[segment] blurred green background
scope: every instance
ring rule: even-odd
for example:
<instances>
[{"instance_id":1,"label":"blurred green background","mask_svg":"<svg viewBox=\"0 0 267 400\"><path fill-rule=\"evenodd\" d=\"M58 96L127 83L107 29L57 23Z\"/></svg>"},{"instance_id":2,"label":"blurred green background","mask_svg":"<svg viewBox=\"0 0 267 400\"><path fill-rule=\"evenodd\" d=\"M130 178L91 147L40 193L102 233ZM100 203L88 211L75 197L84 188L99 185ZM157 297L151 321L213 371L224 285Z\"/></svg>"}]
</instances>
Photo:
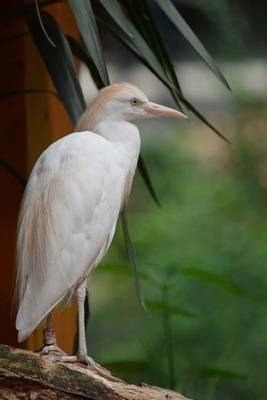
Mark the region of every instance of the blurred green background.
<instances>
[{"instance_id":1,"label":"blurred green background","mask_svg":"<svg viewBox=\"0 0 267 400\"><path fill-rule=\"evenodd\" d=\"M265 368L267 356L267 295L266 262L267 257L266 202L267 141L265 132L264 103L239 104L239 109L233 122L227 126L227 132L232 131L233 145L227 145L203 131L203 127L191 122L182 126L153 124L142 128L143 150L162 204L161 209L155 206L139 177L136 178L129 209L130 227L136 250L145 301L149 304L146 314L138 305L121 233L120 225L110 251L92 279L90 285L92 315L88 327L88 349L94 357L118 374L135 382L143 381L159 385L176 387L189 397L202 399L261 398L266 389ZM250 133L251 127L246 127L249 112L251 126L256 125L258 131Z\"/></svg>"},{"instance_id":2,"label":"blurred green background","mask_svg":"<svg viewBox=\"0 0 267 400\"><path fill-rule=\"evenodd\" d=\"M208 128L193 118L183 123L157 121L140 125L142 136L142 151L161 203L161 209L155 205L139 176L136 176L128 210L130 229L135 247L147 311L143 311L138 304L120 225L110 250L90 282L91 317L87 327L89 353L119 376L133 382L145 382L177 389L190 398L207 400L216 399L263 399L267 389L266 376L267 350L267 228L266 224L267 186L266 88L263 84L260 72L267 66L261 38L263 27L260 23L264 6L258 2L259 7L252 16L249 11L253 3L245 2L231 6L230 2L214 2L190 1L186 3L189 23L194 29L193 6L196 13L196 21L201 21L199 14L210 23L209 28L195 30L208 48L213 48L213 56L220 60L219 64L230 83L233 93L227 94L207 71L200 70L193 84L197 103L209 118L232 142L230 146L209 132ZM192 55L184 55L177 65L183 73L181 83L185 92L192 90L185 84L190 69L183 61L191 62ZM174 42L172 34L167 31L171 50ZM206 92L201 92L205 78L208 73ZM248 48L247 43L256 44Z\"/></svg>"}]
</instances>

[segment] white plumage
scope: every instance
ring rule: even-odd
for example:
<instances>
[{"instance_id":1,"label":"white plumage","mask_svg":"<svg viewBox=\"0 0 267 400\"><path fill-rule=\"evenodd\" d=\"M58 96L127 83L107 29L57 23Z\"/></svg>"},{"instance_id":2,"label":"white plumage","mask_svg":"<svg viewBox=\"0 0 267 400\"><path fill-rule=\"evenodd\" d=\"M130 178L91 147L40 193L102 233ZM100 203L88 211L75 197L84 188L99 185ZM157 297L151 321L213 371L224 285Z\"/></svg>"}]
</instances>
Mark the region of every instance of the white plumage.
<instances>
[{"instance_id":1,"label":"white plumage","mask_svg":"<svg viewBox=\"0 0 267 400\"><path fill-rule=\"evenodd\" d=\"M114 234L119 213L125 200L129 195L140 149L140 138L138 128L132 123L136 120L163 115L177 117L184 115L174 110L151 103L140 90L129 84L124 83L110 86L101 91L83 115L76 129L84 131L71 134L50 145L38 159L31 173L23 198L18 225L17 254L17 287L19 307L16 322L19 342L25 340L59 302L69 299L76 291L79 308L80 329L78 358L86 362L87 352L84 336L82 315L86 281L89 276L108 250Z\"/></svg>"}]
</instances>

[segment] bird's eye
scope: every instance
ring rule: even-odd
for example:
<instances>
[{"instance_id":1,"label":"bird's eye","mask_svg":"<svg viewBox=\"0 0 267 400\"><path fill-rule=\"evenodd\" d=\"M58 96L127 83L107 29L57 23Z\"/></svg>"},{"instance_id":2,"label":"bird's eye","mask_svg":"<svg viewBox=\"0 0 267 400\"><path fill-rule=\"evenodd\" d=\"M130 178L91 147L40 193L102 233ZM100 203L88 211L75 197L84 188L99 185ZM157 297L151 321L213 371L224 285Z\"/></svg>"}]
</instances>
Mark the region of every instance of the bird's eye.
<instances>
[{"instance_id":1,"label":"bird's eye","mask_svg":"<svg viewBox=\"0 0 267 400\"><path fill-rule=\"evenodd\" d=\"M136 106L140 103L139 102L137 98L133 98L134 99L131 99L130 103L132 104L130 105Z\"/></svg>"}]
</instances>

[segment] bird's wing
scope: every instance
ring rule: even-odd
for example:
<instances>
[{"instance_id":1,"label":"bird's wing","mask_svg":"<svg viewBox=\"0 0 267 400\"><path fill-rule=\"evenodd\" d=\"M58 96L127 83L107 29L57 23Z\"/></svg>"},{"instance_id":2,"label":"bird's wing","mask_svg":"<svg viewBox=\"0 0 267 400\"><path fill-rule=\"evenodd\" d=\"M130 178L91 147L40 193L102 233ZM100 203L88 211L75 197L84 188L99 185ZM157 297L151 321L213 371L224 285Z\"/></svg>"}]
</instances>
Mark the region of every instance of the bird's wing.
<instances>
[{"instance_id":1,"label":"bird's wing","mask_svg":"<svg viewBox=\"0 0 267 400\"><path fill-rule=\"evenodd\" d=\"M25 339L43 319L52 308L58 303L80 282L85 279L89 272L103 255L112 240L122 200L125 182L125 172L121 163L116 163L116 155L114 151L114 145L98 135L85 133L75 133L53 144L40 157L33 170L26 189L19 219L17 250L18 290L19 308L16 323L20 341Z\"/></svg>"}]
</instances>

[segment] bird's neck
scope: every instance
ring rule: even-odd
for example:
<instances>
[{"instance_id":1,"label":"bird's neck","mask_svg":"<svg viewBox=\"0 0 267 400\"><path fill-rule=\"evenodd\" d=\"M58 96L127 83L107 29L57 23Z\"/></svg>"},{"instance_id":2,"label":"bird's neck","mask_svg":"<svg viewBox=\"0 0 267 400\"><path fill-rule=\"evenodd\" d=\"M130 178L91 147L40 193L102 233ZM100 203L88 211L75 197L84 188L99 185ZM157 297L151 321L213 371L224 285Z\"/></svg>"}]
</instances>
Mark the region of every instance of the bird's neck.
<instances>
[{"instance_id":1,"label":"bird's neck","mask_svg":"<svg viewBox=\"0 0 267 400\"><path fill-rule=\"evenodd\" d=\"M107 121L103 121L97 124L92 130L92 131L97 133L109 140L113 142L118 142L131 147L140 147L140 134L137 126L129 122L125 121L113 121L109 120Z\"/></svg>"}]
</instances>

